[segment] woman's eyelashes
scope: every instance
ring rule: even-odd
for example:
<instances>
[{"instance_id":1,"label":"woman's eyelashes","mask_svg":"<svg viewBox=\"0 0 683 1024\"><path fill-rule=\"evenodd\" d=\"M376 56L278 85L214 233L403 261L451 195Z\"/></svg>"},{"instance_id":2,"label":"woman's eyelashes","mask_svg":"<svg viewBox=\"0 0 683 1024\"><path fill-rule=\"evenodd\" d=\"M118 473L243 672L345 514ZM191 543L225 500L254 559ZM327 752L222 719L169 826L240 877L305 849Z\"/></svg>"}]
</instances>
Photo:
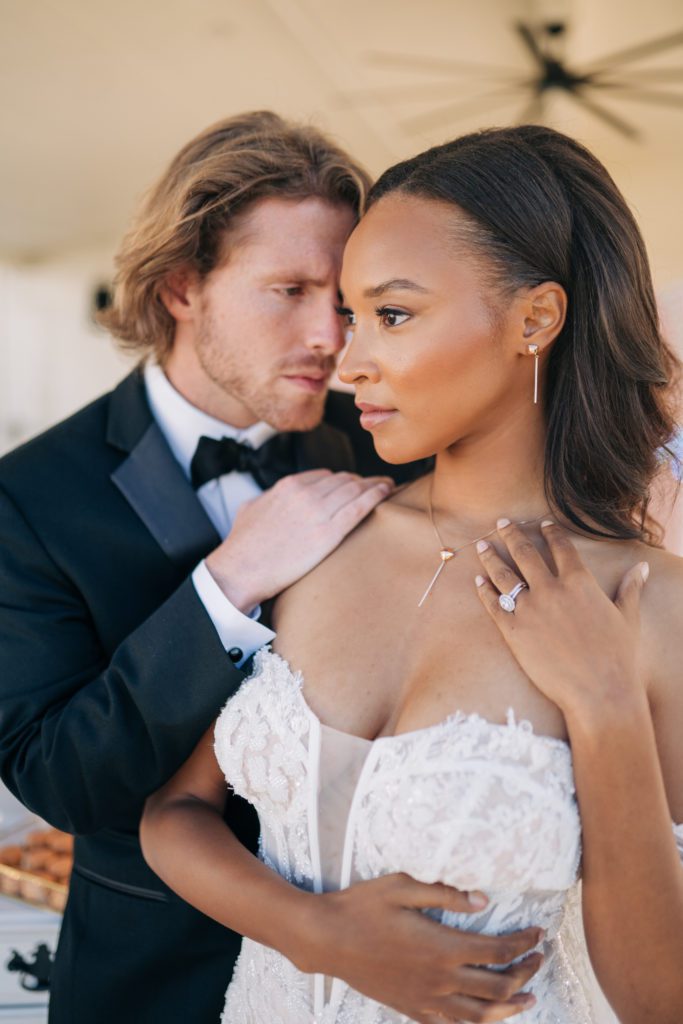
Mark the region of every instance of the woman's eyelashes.
<instances>
[{"instance_id":1,"label":"woman's eyelashes","mask_svg":"<svg viewBox=\"0 0 683 1024\"><path fill-rule=\"evenodd\" d=\"M350 308L340 305L335 307L337 315L343 318L347 327L351 327L355 326L356 320L355 314Z\"/></svg>"},{"instance_id":2,"label":"woman's eyelashes","mask_svg":"<svg viewBox=\"0 0 683 1024\"><path fill-rule=\"evenodd\" d=\"M404 323L410 318L410 314L403 310L388 306L375 308L375 313L378 317L382 325L390 328L397 327Z\"/></svg>"},{"instance_id":3,"label":"woman's eyelashes","mask_svg":"<svg viewBox=\"0 0 683 1024\"><path fill-rule=\"evenodd\" d=\"M377 307L374 312L383 326L390 328L398 327L409 319L412 315L401 309L388 306ZM355 327L357 321L355 313L349 308L340 305L336 307L336 312L344 319L346 327L351 328Z\"/></svg>"}]
</instances>

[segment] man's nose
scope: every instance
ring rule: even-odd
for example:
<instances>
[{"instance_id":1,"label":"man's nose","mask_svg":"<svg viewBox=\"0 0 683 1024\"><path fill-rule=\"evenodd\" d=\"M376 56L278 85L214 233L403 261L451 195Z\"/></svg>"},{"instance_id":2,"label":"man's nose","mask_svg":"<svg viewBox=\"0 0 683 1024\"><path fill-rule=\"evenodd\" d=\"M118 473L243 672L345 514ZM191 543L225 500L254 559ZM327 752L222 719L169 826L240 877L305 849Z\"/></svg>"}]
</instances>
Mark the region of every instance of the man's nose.
<instances>
[{"instance_id":1,"label":"man's nose","mask_svg":"<svg viewBox=\"0 0 683 1024\"><path fill-rule=\"evenodd\" d=\"M306 344L309 349L327 355L336 355L343 349L345 342L344 331L345 323L337 311L334 303L325 302L320 304L312 316L307 333Z\"/></svg>"}]
</instances>

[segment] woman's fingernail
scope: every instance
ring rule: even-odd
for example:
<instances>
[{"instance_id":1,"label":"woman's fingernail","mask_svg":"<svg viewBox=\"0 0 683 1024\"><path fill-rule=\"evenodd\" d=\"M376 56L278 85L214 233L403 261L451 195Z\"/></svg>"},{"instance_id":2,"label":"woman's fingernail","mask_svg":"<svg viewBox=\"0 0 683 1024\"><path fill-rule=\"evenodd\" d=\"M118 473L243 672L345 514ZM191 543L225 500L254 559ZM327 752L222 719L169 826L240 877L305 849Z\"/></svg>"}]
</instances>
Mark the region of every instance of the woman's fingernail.
<instances>
[{"instance_id":1,"label":"woman's fingernail","mask_svg":"<svg viewBox=\"0 0 683 1024\"><path fill-rule=\"evenodd\" d=\"M477 587L481 587L485 582L485 578L484 577L480 575L476 575L475 578L475 582Z\"/></svg>"},{"instance_id":2,"label":"woman's fingernail","mask_svg":"<svg viewBox=\"0 0 683 1024\"><path fill-rule=\"evenodd\" d=\"M545 519L540 524L542 528L543 528L554 525L552 520L546 519Z\"/></svg>"},{"instance_id":3,"label":"woman's fingernail","mask_svg":"<svg viewBox=\"0 0 683 1024\"><path fill-rule=\"evenodd\" d=\"M510 520L506 518L500 518L497 522L497 528L502 529L510 525Z\"/></svg>"},{"instance_id":4,"label":"woman's fingernail","mask_svg":"<svg viewBox=\"0 0 683 1024\"><path fill-rule=\"evenodd\" d=\"M483 540L479 540L476 545L476 550L480 553L486 551L489 547L488 541Z\"/></svg>"},{"instance_id":5,"label":"woman's fingernail","mask_svg":"<svg viewBox=\"0 0 683 1024\"><path fill-rule=\"evenodd\" d=\"M644 582L648 579L650 570L649 562L642 562L640 565L640 571Z\"/></svg>"},{"instance_id":6,"label":"woman's fingernail","mask_svg":"<svg viewBox=\"0 0 683 1024\"><path fill-rule=\"evenodd\" d=\"M482 892L470 892L468 896L468 901L473 908L480 909L484 909L488 904L488 899Z\"/></svg>"}]
</instances>

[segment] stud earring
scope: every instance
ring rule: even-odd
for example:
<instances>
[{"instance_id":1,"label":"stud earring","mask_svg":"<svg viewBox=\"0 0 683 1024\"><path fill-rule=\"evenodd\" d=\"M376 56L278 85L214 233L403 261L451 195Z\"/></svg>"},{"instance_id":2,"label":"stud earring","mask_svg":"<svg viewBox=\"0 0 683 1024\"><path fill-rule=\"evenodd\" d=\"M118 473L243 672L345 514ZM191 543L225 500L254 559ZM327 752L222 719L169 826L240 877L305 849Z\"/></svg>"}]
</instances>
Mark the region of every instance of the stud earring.
<instances>
[{"instance_id":1,"label":"stud earring","mask_svg":"<svg viewBox=\"0 0 683 1024\"><path fill-rule=\"evenodd\" d=\"M534 395L533 400L534 404L538 404L538 381L539 359L539 345L530 342L527 347L528 354L534 356Z\"/></svg>"}]
</instances>

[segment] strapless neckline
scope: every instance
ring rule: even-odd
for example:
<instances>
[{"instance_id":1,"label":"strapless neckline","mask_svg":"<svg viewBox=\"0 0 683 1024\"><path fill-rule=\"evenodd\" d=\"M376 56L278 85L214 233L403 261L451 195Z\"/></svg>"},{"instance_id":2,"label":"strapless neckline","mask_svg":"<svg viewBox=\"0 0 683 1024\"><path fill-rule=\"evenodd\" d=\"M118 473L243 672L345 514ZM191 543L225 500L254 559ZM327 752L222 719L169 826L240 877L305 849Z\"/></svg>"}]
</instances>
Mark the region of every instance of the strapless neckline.
<instances>
[{"instance_id":1,"label":"strapless neckline","mask_svg":"<svg viewBox=\"0 0 683 1024\"><path fill-rule=\"evenodd\" d=\"M364 737L335 727L323 722L313 709L305 695L304 688L305 684L303 674L300 670L295 670L283 656L267 648L259 651L259 659L268 658L282 669L295 685L295 690L302 709L318 729L324 729L353 740L361 741L371 746L377 744L387 744L393 742L406 742L412 739L447 730L455 724L470 724L479 728L505 732L516 731L523 733L531 740L563 749L570 752L572 747L567 740L535 732L532 723L526 719L517 720L513 707L508 707L506 723L495 722L475 712L464 712L458 708L439 721L430 725L390 735L384 735L373 738Z\"/></svg>"}]
</instances>

